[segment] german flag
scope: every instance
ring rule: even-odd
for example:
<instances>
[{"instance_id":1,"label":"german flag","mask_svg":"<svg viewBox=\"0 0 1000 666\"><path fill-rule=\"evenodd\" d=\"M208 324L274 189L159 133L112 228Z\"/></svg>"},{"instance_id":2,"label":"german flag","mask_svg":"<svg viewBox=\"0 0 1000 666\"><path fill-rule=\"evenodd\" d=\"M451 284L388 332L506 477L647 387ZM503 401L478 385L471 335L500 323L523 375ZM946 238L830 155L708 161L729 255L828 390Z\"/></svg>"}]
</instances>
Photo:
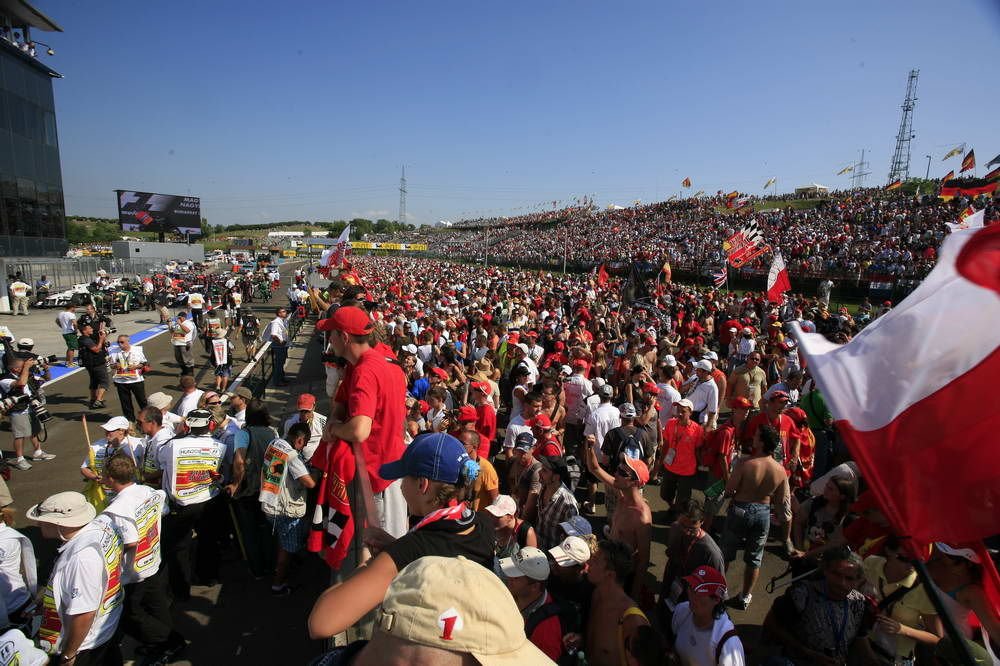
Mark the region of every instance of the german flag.
<instances>
[{"instance_id":1,"label":"german flag","mask_svg":"<svg viewBox=\"0 0 1000 666\"><path fill-rule=\"evenodd\" d=\"M892 191L898 189L902 186L902 180L898 179L886 186L886 191Z\"/></svg>"},{"instance_id":2,"label":"german flag","mask_svg":"<svg viewBox=\"0 0 1000 666\"><path fill-rule=\"evenodd\" d=\"M955 174L954 170L951 170L941 180L942 185L948 181L953 179L955 178Z\"/></svg>"},{"instance_id":3,"label":"german flag","mask_svg":"<svg viewBox=\"0 0 1000 666\"><path fill-rule=\"evenodd\" d=\"M947 201L957 196L963 196L974 197L984 195L993 195L997 190L1000 185L1000 180L995 180L990 182L985 179L963 179L959 180L950 180L942 184L941 190L938 196L943 200Z\"/></svg>"},{"instance_id":4,"label":"german flag","mask_svg":"<svg viewBox=\"0 0 1000 666\"><path fill-rule=\"evenodd\" d=\"M692 184L690 179L691 178L687 177L682 181L682 186L686 188L690 188Z\"/></svg>"},{"instance_id":5,"label":"german flag","mask_svg":"<svg viewBox=\"0 0 1000 666\"><path fill-rule=\"evenodd\" d=\"M988 173L984 176L984 180L990 182L1000 180L1000 167L997 167Z\"/></svg>"},{"instance_id":6,"label":"german flag","mask_svg":"<svg viewBox=\"0 0 1000 666\"><path fill-rule=\"evenodd\" d=\"M959 173L974 169L976 165L975 159L974 150L970 150L963 159Z\"/></svg>"}]
</instances>

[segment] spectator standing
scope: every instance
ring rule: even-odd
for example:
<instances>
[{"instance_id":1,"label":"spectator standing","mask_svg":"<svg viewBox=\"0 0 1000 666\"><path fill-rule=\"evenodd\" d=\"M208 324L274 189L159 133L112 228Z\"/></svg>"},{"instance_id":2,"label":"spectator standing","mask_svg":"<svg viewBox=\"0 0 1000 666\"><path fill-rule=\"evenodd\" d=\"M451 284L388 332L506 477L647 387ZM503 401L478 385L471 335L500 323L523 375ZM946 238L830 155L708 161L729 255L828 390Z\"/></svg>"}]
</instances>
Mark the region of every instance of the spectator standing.
<instances>
[{"instance_id":1,"label":"spectator standing","mask_svg":"<svg viewBox=\"0 0 1000 666\"><path fill-rule=\"evenodd\" d=\"M736 366L736 368L730 376L727 385L728 397L743 397L749 399L754 410L759 408L761 399L766 386L766 374L760 366L762 357L758 352L747 355L745 364Z\"/></svg>"},{"instance_id":2,"label":"spectator standing","mask_svg":"<svg viewBox=\"0 0 1000 666\"><path fill-rule=\"evenodd\" d=\"M635 575L633 554L628 546L613 541L602 540L588 563L587 578L595 587L585 633L587 658L589 663L598 666L611 666L628 663L629 645L650 626L647 618L626 590L627 581Z\"/></svg>"},{"instance_id":3,"label":"spectator standing","mask_svg":"<svg viewBox=\"0 0 1000 666\"><path fill-rule=\"evenodd\" d=\"M55 321L58 327L66 345L66 354L65 365L70 368L75 367L74 357L79 347L77 325L77 317L74 311L75 307L72 303L67 303L64 307L63 311L58 314Z\"/></svg>"},{"instance_id":4,"label":"spectator standing","mask_svg":"<svg viewBox=\"0 0 1000 666\"><path fill-rule=\"evenodd\" d=\"M275 317L269 324L264 333L264 338L270 341L272 358L274 383L277 386L286 386L288 382L284 372L284 367L287 357L289 341L289 336L287 322L288 312L287 308L280 307L275 310Z\"/></svg>"},{"instance_id":5,"label":"spectator standing","mask_svg":"<svg viewBox=\"0 0 1000 666\"><path fill-rule=\"evenodd\" d=\"M103 399L106 391L110 386L108 367L107 330L102 326L100 331L95 335L92 323L86 322L80 326L80 333L79 344L82 364L88 373L89 379L90 409L102 409L106 406Z\"/></svg>"},{"instance_id":6,"label":"spectator standing","mask_svg":"<svg viewBox=\"0 0 1000 666\"><path fill-rule=\"evenodd\" d=\"M565 535L560 524L568 521L573 517L579 515L579 508L573 493L569 490L570 474L565 458L561 456L546 456L539 457L540 466L539 475L542 485L538 501L538 519L536 523L536 531L541 549L546 550L559 544Z\"/></svg>"},{"instance_id":7,"label":"spectator standing","mask_svg":"<svg viewBox=\"0 0 1000 666\"><path fill-rule=\"evenodd\" d=\"M562 636L576 629L572 626L564 626L565 621L558 612L560 608L546 588L546 582L550 573L550 565L544 551L533 547L524 547L512 557L500 559L498 565L504 581L520 611L525 623L525 633L530 641L550 659L555 662L562 658L565 650Z\"/></svg>"},{"instance_id":8,"label":"spectator standing","mask_svg":"<svg viewBox=\"0 0 1000 666\"><path fill-rule=\"evenodd\" d=\"M89 666L122 663L118 642L113 639L123 610L123 592L121 581L123 542L107 517L97 517L94 507L78 492L68 491L53 495L27 510L27 517L38 524L43 538L62 542L42 598L43 614L37 640L52 654L50 663Z\"/></svg>"},{"instance_id":9,"label":"spectator standing","mask_svg":"<svg viewBox=\"0 0 1000 666\"><path fill-rule=\"evenodd\" d=\"M284 423L283 432L286 440L290 442L289 435L290 428L297 423L303 423L309 426L309 436L306 444L302 452L305 461L309 462L320 442L327 423L327 417L315 412L316 397L308 393L304 393L299 396L297 403L298 412L287 419Z\"/></svg>"},{"instance_id":10,"label":"spectator standing","mask_svg":"<svg viewBox=\"0 0 1000 666\"><path fill-rule=\"evenodd\" d=\"M0 622L6 618L5 624L19 625L31 621L36 605L37 581L37 566L32 543L28 537L13 528L13 512L5 508L0 514L0 590L3 590L3 597L0 603ZM6 496L0 498L4 503L4 508L12 502L4 482L3 488Z\"/></svg>"},{"instance_id":11,"label":"spectator standing","mask_svg":"<svg viewBox=\"0 0 1000 666\"><path fill-rule=\"evenodd\" d=\"M133 398L140 411L147 406L144 376L151 368L141 346L132 346L127 335L119 335L117 340L119 349L110 355L110 360L114 369L113 381L119 398L123 415L131 422L136 421L136 413L132 402Z\"/></svg>"},{"instance_id":12,"label":"spectator standing","mask_svg":"<svg viewBox=\"0 0 1000 666\"><path fill-rule=\"evenodd\" d=\"M200 326L205 304L205 296L199 290L198 286L194 286L188 296L187 302L190 310L192 322L197 330Z\"/></svg>"},{"instance_id":13,"label":"spectator standing","mask_svg":"<svg viewBox=\"0 0 1000 666\"><path fill-rule=\"evenodd\" d=\"M725 562L720 549L713 538L703 529L705 514L701 503L694 499L689 499L680 506L677 520L670 526L667 537L666 548L667 561L660 584L659 604L660 612L667 622L677 605L686 599L688 591L683 584L684 573L706 566L722 571L725 569Z\"/></svg>"},{"instance_id":14,"label":"spectator standing","mask_svg":"<svg viewBox=\"0 0 1000 666\"><path fill-rule=\"evenodd\" d=\"M691 401L685 398L679 401L676 406L677 416L669 420L663 432L663 446L657 467L662 467L663 477L660 488L661 498L671 506L676 502L681 503L690 498L696 478L697 471L696 450L703 444L704 434L702 427L691 419L693 408Z\"/></svg>"},{"instance_id":15,"label":"spectator standing","mask_svg":"<svg viewBox=\"0 0 1000 666\"><path fill-rule=\"evenodd\" d=\"M20 314L27 316L28 314L29 300L28 296L31 291L31 286L20 279L16 279L9 285L9 289L11 296L11 303L12 315L16 315Z\"/></svg>"},{"instance_id":16,"label":"spectator standing","mask_svg":"<svg viewBox=\"0 0 1000 666\"><path fill-rule=\"evenodd\" d=\"M175 405L173 411L176 415L182 418L186 417L189 412L198 407L201 400L206 392L197 388L195 378L191 375L181 376L180 385L182 392Z\"/></svg>"},{"instance_id":17,"label":"spectator standing","mask_svg":"<svg viewBox=\"0 0 1000 666\"><path fill-rule=\"evenodd\" d=\"M171 339L175 357L179 367L181 376L194 374L194 360L192 354L192 346L196 333L196 327L194 322L188 320L186 312L182 311L177 314L177 318L170 323Z\"/></svg>"}]
</instances>

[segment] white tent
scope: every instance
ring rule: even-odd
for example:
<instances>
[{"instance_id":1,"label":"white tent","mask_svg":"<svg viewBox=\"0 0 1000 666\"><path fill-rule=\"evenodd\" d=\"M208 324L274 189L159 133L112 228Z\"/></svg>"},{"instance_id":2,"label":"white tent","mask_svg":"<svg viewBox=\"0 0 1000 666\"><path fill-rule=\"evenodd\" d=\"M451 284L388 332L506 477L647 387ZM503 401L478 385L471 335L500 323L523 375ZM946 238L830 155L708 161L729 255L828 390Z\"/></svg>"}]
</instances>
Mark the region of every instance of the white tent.
<instances>
[{"instance_id":1,"label":"white tent","mask_svg":"<svg viewBox=\"0 0 1000 666\"><path fill-rule=\"evenodd\" d=\"M828 194L829 190L827 187L817 183L812 183L796 188L795 190L795 194Z\"/></svg>"}]
</instances>

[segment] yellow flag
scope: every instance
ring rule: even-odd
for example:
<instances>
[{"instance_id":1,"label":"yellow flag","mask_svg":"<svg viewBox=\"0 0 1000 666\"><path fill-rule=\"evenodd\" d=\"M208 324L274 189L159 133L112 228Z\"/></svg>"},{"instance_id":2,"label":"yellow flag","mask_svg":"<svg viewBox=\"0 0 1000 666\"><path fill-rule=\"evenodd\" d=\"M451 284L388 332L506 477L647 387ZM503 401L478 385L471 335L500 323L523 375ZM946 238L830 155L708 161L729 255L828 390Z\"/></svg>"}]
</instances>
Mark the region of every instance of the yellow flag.
<instances>
[{"instance_id":1,"label":"yellow flag","mask_svg":"<svg viewBox=\"0 0 1000 666\"><path fill-rule=\"evenodd\" d=\"M776 182L776 178L771 177L773 178L768 179L764 185L762 189L766 189L770 186Z\"/></svg>"},{"instance_id":2,"label":"yellow flag","mask_svg":"<svg viewBox=\"0 0 1000 666\"><path fill-rule=\"evenodd\" d=\"M942 161L946 160L950 158L964 153L965 151L966 144L962 143L946 153L942 159Z\"/></svg>"},{"instance_id":3,"label":"yellow flag","mask_svg":"<svg viewBox=\"0 0 1000 666\"><path fill-rule=\"evenodd\" d=\"M849 165L837 172L837 175L842 175L846 173L852 172L854 170L854 166L853 165Z\"/></svg>"}]
</instances>

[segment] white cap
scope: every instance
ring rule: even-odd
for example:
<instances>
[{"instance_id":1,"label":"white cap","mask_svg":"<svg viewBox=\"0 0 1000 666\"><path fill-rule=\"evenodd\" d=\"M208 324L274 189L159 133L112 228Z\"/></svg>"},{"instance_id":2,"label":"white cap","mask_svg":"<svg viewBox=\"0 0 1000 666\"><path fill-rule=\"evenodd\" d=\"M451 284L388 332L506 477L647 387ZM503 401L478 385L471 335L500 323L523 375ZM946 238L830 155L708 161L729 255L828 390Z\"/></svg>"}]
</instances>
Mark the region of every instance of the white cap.
<instances>
[{"instance_id":1,"label":"white cap","mask_svg":"<svg viewBox=\"0 0 1000 666\"><path fill-rule=\"evenodd\" d=\"M595 390L599 389L606 384L606 380L601 377L596 377L591 380L592 385Z\"/></svg>"},{"instance_id":2,"label":"white cap","mask_svg":"<svg viewBox=\"0 0 1000 666\"><path fill-rule=\"evenodd\" d=\"M716 361L720 360L716 352L709 350L704 354L702 358L711 360Z\"/></svg>"},{"instance_id":3,"label":"white cap","mask_svg":"<svg viewBox=\"0 0 1000 666\"><path fill-rule=\"evenodd\" d=\"M566 567L582 565L589 561L591 554L590 549L586 541L577 536L568 536L562 543L548 551L553 557L557 565L561 567Z\"/></svg>"},{"instance_id":4,"label":"white cap","mask_svg":"<svg viewBox=\"0 0 1000 666\"><path fill-rule=\"evenodd\" d=\"M30 338L26 337L21 339L17 343L19 347L30 347L34 346L34 340Z\"/></svg>"},{"instance_id":5,"label":"white cap","mask_svg":"<svg viewBox=\"0 0 1000 666\"><path fill-rule=\"evenodd\" d=\"M550 569L547 557L543 551L534 547L527 546L520 549L513 557L499 559L499 566L503 575L509 578L528 577L538 581L544 581L549 577Z\"/></svg>"},{"instance_id":6,"label":"white cap","mask_svg":"<svg viewBox=\"0 0 1000 666\"><path fill-rule=\"evenodd\" d=\"M712 372L712 365L710 361L703 359L694 363L693 366L695 369L699 369L708 372Z\"/></svg>"},{"instance_id":7,"label":"white cap","mask_svg":"<svg viewBox=\"0 0 1000 666\"><path fill-rule=\"evenodd\" d=\"M686 398L684 398L679 401L675 403L678 407L686 407L693 411L693 402Z\"/></svg>"},{"instance_id":8,"label":"white cap","mask_svg":"<svg viewBox=\"0 0 1000 666\"><path fill-rule=\"evenodd\" d=\"M155 392L147 397L147 404L148 404L162 410L167 408L172 404L173 400L166 394L162 392Z\"/></svg>"},{"instance_id":9,"label":"white cap","mask_svg":"<svg viewBox=\"0 0 1000 666\"><path fill-rule=\"evenodd\" d=\"M562 365L560 369L561 374L565 376L570 376L574 373L573 372L571 367L567 365Z\"/></svg>"},{"instance_id":10,"label":"white cap","mask_svg":"<svg viewBox=\"0 0 1000 666\"><path fill-rule=\"evenodd\" d=\"M509 515L515 515L517 512L517 505L515 500L509 495L498 495L491 505L488 506L484 509L498 518Z\"/></svg>"},{"instance_id":11,"label":"white cap","mask_svg":"<svg viewBox=\"0 0 1000 666\"><path fill-rule=\"evenodd\" d=\"M664 356L662 360L667 366L676 367L677 363L676 358L672 355L669 354Z\"/></svg>"},{"instance_id":12,"label":"white cap","mask_svg":"<svg viewBox=\"0 0 1000 666\"><path fill-rule=\"evenodd\" d=\"M111 432L117 430L128 430L130 426L130 422L123 416L117 416L112 418L100 426L106 431Z\"/></svg>"}]
</instances>

